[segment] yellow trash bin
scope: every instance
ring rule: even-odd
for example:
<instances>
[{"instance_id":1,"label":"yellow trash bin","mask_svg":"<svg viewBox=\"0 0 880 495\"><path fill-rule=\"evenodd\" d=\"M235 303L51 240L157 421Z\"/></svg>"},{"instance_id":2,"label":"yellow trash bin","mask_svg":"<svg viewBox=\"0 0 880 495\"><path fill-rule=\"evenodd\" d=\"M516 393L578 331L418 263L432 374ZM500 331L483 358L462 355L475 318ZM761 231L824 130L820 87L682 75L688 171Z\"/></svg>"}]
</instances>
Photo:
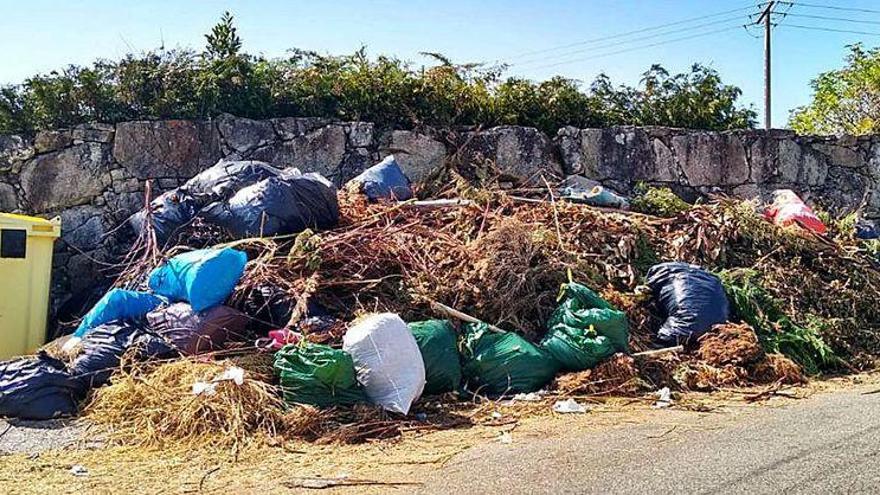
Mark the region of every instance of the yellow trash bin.
<instances>
[{"instance_id":1,"label":"yellow trash bin","mask_svg":"<svg viewBox=\"0 0 880 495\"><path fill-rule=\"evenodd\" d=\"M54 241L60 236L61 222L59 218L51 220L14 214L0 213L0 359L7 359L11 357L32 352L45 343Z\"/></svg>"}]
</instances>

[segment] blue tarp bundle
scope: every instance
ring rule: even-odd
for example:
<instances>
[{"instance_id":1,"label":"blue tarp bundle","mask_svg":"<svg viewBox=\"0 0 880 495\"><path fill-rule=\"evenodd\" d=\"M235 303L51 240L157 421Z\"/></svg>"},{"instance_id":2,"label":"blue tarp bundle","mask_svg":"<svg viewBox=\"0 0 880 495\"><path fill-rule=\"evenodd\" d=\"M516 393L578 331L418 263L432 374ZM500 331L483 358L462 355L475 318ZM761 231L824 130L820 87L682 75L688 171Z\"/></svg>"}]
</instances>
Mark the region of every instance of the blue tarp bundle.
<instances>
[{"instance_id":1,"label":"blue tarp bundle","mask_svg":"<svg viewBox=\"0 0 880 495\"><path fill-rule=\"evenodd\" d=\"M112 289L106 293L84 317L74 333L74 337L82 338L95 327L116 320L131 321L140 319L162 303L162 299L151 294L119 289Z\"/></svg>"},{"instance_id":2,"label":"blue tarp bundle","mask_svg":"<svg viewBox=\"0 0 880 495\"><path fill-rule=\"evenodd\" d=\"M242 276L247 259L246 253L230 248L222 249L206 249L189 252L171 258L163 265L153 270L149 279L149 286L155 292L176 302L182 301L190 303L194 311L202 311L223 303L229 296Z\"/></svg>"},{"instance_id":3,"label":"blue tarp bundle","mask_svg":"<svg viewBox=\"0 0 880 495\"><path fill-rule=\"evenodd\" d=\"M374 201L382 199L388 199L404 201L409 199L413 196L409 181L392 154L379 163L369 168L350 181L357 184L370 200Z\"/></svg>"},{"instance_id":4,"label":"blue tarp bundle","mask_svg":"<svg viewBox=\"0 0 880 495\"><path fill-rule=\"evenodd\" d=\"M729 316L729 304L722 283L718 277L697 266L681 262L666 262L654 266L647 272L647 282L666 317L657 335L658 340L665 345L683 344L692 341L710 329L715 324L725 323Z\"/></svg>"}]
</instances>

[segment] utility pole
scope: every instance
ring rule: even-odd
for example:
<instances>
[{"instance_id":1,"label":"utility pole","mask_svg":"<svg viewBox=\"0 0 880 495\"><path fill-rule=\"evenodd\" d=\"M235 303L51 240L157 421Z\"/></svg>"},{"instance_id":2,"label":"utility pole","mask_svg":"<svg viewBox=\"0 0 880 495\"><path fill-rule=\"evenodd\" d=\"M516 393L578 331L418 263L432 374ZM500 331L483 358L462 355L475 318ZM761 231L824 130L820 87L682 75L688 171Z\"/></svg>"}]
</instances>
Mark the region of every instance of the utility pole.
<instances>
[{"instance_id":1,"label":"utility pole","mask_svg":"<svg viewBox=\"0 0 880 495\"><path fill-rule=\"evenodd\" d=\"M765 53L764 68L764 97L765 127L767 130L771 129L771 33L771 19L772 9L775 3L773 0L768 0L764 9L755 24L760 24L763 20L764 26L764 49Z\"/></svg>"}]
</instances>

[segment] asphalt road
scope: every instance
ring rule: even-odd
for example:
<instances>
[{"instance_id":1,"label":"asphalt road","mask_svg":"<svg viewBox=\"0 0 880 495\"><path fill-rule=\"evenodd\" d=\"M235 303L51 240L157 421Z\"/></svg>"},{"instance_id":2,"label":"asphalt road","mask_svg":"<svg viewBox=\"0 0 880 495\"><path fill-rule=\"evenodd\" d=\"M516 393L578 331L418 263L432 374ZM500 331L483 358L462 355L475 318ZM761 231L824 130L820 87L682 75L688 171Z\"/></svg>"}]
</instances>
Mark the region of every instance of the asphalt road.
<instances>
[{"instance_id":1,"label":"asphalt road","mask_svg":"<svg viewBox=\"0 0 880 495\"><path fill-rule=\"evenodd\" d=\"M817 396L778 408L763 408L735 419L668 410L642 425L630 425L605 431L562 434L504 444L499 442L474 448L454 458L422 485L421 493L434 494L495 493L603 493L750 493L878 493L880 485L880 395L849 391Z\"/></svg>"}]
</instances>

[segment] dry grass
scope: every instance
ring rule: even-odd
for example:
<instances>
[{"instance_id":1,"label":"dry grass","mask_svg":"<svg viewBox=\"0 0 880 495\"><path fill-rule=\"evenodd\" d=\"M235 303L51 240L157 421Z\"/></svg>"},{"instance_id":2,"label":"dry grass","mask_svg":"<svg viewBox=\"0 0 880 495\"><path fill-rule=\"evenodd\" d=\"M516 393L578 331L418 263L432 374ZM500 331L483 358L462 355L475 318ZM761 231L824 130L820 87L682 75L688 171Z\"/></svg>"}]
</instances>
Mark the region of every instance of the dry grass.
<instances>
[{"instance_id":1,"label":"dry grass","mask_svg":"<svg viewBox=\"0 0 880 495\"><path fill-rule=\"evenodd\" d=\"M274 386L247 376L240 386L231 381L219 382L215 394L193 395L193 383L211 381L230 366L230 362L200 362L184 359L159 365L136 365L117 372L113 377L113 385L96 389L85 411L86 417L98 424L108 426L111 438L130 444L150 446L162 446L170 443L188 445L209 445L238 448L243 444L283 434L287 427L284 404Z\"/></svg>"}]
</instances>

